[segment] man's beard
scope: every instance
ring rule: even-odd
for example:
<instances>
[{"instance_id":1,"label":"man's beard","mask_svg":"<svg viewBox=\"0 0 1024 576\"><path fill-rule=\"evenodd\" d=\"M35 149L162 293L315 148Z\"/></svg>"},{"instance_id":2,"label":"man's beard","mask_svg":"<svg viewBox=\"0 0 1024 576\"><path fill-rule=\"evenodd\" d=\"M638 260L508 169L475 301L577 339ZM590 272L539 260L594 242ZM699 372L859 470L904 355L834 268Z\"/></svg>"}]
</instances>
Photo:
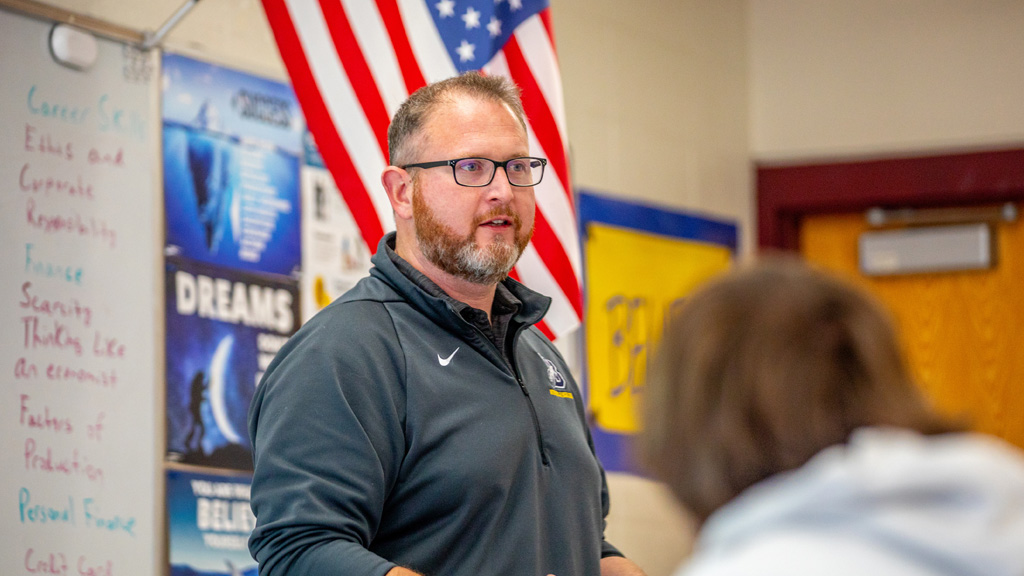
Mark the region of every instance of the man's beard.
<instances>
[{"instance_id":1,"label":"man's beard","mask_svg":"<svg viewBox=\"0 0 1024 576\"><path fill-rule=\"evenodd\" d=\"M518 214L510 208L497 207L476 221L467 236L459 237L447 226L441 223L422 199L417 189L413 192L413 210L417 240L421 251L430 262L448 274L475 284L487 285L496 284L506 277L519 258L532 236L533 228L523 233L522 221ZM514 245L501 236L495 236L487 246L478 247L475 236L478 226L482 223L502 215L511 220L514 236Z\"/></svg>"}]
</instances>

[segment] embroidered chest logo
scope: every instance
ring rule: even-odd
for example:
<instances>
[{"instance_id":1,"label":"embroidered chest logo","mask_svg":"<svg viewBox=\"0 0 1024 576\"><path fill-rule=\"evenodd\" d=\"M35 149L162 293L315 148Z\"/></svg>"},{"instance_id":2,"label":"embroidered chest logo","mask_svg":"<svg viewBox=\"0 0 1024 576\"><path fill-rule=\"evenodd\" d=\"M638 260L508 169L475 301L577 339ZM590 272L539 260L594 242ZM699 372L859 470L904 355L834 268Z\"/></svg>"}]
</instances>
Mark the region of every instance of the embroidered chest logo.
<instances>
[{"instance_id":1,"label":"embroidered chest logo","mask_svg":"<svg viewBox=\"0 0 1024 576\"><path fill-rule=\"evenodd\" d=\"M538 354L545 364L547 371L547 375L551 389L549 391L551 395L563 398L573 398L572 392L566 391L566 381L564 377L553 362Z\"/></svg>"},{"instance_id":2,"label":"embroidered chest logo","mask_svg":"<svg viewBox=\"0 0 1024 576\"><path fill-rule=\"evenodd\" d=\"M446 358L442 358L440 354L437 355L438 362L442 366L448 366L451 361L457 352L459 351L460 347L458 347Z\"/></svg>"}]
</instances>

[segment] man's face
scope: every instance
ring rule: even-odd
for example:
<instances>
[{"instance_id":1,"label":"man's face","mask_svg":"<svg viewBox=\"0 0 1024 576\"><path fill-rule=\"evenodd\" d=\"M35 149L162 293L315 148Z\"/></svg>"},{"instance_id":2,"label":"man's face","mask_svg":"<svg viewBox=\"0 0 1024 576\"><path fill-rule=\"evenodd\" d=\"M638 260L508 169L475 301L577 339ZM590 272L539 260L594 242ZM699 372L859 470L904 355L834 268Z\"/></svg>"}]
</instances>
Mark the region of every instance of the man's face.
<instances>
[{"instance_id":1,"label":"man's face","mask_svg":"<svg viewBox=\"0 0 1024 576\"><path fill-rule=\"evenodd\" d=\"M493 284L504 278L516 262L532 236L535 204L533 187L511 187L503 169L499 168L491 183L484 187L462 187L455 182L450 166L418 170L415 176L413 195L413 211L418 247L428 261L450 275L477 284ZM444 160L465 157L482 157L500 161L529 154L526 134L513 113L503 104L457 95L455 102L443 105L433 112L424 125L416 162Z\"/></svg>"}]
</instances>

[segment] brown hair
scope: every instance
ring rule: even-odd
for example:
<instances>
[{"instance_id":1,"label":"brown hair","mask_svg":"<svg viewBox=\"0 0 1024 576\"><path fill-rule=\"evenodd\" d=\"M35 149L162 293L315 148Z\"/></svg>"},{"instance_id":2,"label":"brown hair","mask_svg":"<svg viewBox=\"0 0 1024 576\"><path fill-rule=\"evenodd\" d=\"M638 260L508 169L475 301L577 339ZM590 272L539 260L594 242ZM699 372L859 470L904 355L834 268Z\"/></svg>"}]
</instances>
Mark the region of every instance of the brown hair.
<instances>
[{"instance_id":1,"label":"brown hair","mask_svg":"<svg viewBox=\"0 0 1024 576\"><path fill-rule=\"evenodd\" d=\"M821 449L844 442L854 429L865 426L894 426L929 434L950 431L955 428L929 409L909 377L893 328L881 307L864 294L837 279L811 269L796 260L776 257L723 277L695 293L669 323L649 373L644 401L644 431L641 440L641 459L701 521L751 485L774 474L800 467Z\"/></svg>"},{"instance_id":2,"label":"brown hair","mask_svg":"<svg viewBox=\"0 0 1024 576\"><path fill-rule=\"evenodd\" d=\"M430 114L440 104L452 102L457 94L503 103L509 107L526 131L525 116L518 87L505 76L487 76L474 72L468 72L423 87L414 92L398 109L388 129L389 156L391 165L401 166L414 161L412 145Z\"/></svg>"}]
</instances>

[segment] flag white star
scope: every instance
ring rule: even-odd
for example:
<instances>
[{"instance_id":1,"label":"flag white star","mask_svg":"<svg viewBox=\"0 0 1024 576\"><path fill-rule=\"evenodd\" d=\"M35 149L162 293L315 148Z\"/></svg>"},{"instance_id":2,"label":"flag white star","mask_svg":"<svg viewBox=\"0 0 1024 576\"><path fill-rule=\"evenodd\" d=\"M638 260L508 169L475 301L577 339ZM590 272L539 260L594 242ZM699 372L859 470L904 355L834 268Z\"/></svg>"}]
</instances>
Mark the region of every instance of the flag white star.
<instances>
[{"instance_id":1,"label":"flag white star","mask_svg":"<svg viewBox=\"0 0 1024 576\"><path fill-rule=\"evenodd\" d=\"M511 11L516 11L522 8L522 0L508 0Z\"/></svg>"},{"instance_id":2,"label":"flag white star","mask_svg":"<svg viewBox=\"0 0 1024 576\"><path fill-rule=\"evenodd\" d=\"M455 48L458 54L461 62L472 61L474 58L475 45L468 43L464 38L459 47Z\"/></svg>"},{"instance_id":3,"label":"flag white star","mask_svg":"<svg viewBox=\"0 0 1024 576\"><path fill-rule=\"evenodd\" d=\"M480 27L480 19L481 13L475 10L471 7L469 7L466 12L461 18L466 24L466 30Z\"/></svg>"},{"instance_id":4,"label":"flag white star","mask_svg":"<svg viewBox=\"0 0 1024 576\"><path fill-rule=\"evenodd\" d=\"M439 16L443 18L451 16L454 16L454 7L455 3L454 0L441 0L434 5L439 10Z\"/></svg>"},{"instance_id":5,"label":"flag white star","mask_svg":"<svg viewBox=\"0 0 1024 576\"><path fill-rule=\"evenodd\" d=\"M487 26L487 28L492 38L499 36L501 33L501 21L496 18L497 17L492 16Z\"/></svg>"}]
</instances>

